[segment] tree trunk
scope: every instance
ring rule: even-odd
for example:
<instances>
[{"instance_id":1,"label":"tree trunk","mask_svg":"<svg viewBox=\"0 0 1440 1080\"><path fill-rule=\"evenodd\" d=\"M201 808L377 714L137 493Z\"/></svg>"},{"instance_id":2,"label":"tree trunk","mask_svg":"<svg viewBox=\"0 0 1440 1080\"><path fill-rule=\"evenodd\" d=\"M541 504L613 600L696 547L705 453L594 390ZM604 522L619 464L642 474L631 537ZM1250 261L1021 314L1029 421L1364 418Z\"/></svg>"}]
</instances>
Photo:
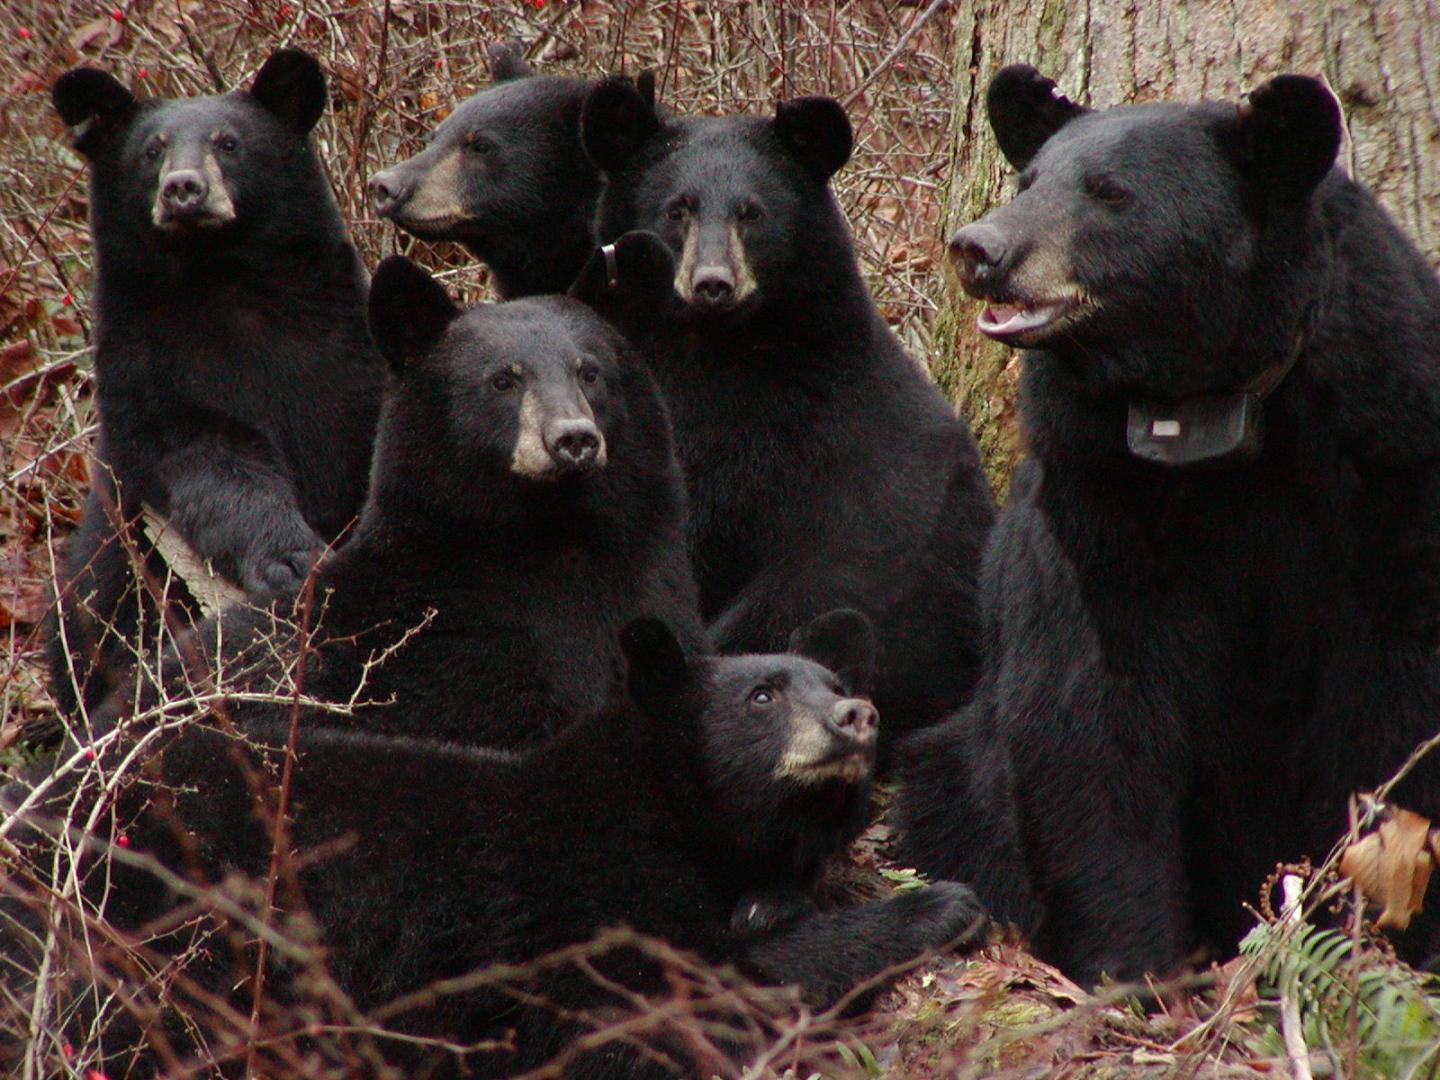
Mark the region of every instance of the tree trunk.
<instances>
[{"instance_id":1,"label":"tree trunk","mask_svg":"<svg viewBox=\"0 0 1440 1080\"><path fill-rule=\"evenodd\" d=\"M983 100L990 79L1003 65L1026 61L1054 79L1072 100L1096 107L1157 100L1236 99L1271 75L1287 72L1321 74L1336 91L1345 109L1348 139L1340 154L1343 168L1370 188L1435 266L1440 264L1440 4L1429 0L1308 0L1296 4L1265 0L1128 0L993 0L957 7L954 113L946 211L947 229L951 231L1005 200L1011 175L989 128ZM1019 453L1014 402L1017 366L1015 353L983 338L974 330L975 304L957 292L943 302L934 335L935 376L977 431L992 479L1000 491Z\"/></svg>"}]
</instances>

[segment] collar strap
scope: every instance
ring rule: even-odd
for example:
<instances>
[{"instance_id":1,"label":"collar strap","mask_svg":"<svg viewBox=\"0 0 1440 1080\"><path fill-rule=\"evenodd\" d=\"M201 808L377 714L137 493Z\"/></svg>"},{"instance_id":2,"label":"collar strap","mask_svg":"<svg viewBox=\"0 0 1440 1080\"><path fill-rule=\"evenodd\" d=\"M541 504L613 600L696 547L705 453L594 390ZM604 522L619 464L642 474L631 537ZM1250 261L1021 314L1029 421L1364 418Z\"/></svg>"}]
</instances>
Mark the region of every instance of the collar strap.
<instances>
[{"instance_id":1,"label":"collar strap","mask_svg":"<svg viewBox=\"0 0 1440 1080\"><path fill-rule=\"evenodd\" d=\"M1172 467L1217 467L1247 462L1260 456L1264 440L1264 403L1292 371L1304 353L1304 333L1297 333L1295 344L1283 359L1265 369L1241 389L1192 397L1176 402L1131 401L1127 412L1126 443L1131 454L1144 460Z\"/></svg>"}]
</instances>

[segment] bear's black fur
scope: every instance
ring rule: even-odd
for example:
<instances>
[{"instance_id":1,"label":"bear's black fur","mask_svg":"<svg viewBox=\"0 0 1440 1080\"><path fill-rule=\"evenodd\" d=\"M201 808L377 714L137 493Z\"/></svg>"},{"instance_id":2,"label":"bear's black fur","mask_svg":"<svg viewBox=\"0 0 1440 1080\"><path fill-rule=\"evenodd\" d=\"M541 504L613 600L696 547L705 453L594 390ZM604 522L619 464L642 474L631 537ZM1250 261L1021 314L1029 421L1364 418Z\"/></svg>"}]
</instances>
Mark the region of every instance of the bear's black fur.
<instances>
[{"instance_id":1,"label":"bear's black fur","mask_svg":"<svg viewBox=\"0 0 1440 1080\"><path fill-rule=\"evenodd\" d=\"M460 311L428 273L398 255L378 267L370 294L371 331L395 370L379 423L371 493L349 543L320 566L308 616L283 603L286 620L317 624L303 670L305 693L328 702L362 701L349 717L332 719L364 730L510 748L532 745L574 720L611 709L624 694L619 629L641 615L664 618L692 649L704 641L683 533L684 493L664 407L645 364L620 334L580 300L564 297L529 298ZM636 235L620 242L614 289L605 274L586 274L576 291L602 306L631 292L669 288L669 254L657 238ZM270 610L240 609L227 613L222 627L227 669L255 690L254 664L286 684L292 673L265 664L278 629ZM251 704L241 711L274 710L281 706ZM366 672L366 663L384 652L389 656Z\"/></svg>"},{"instance_id":2,"label":"bear's black fur","mask_svg":"<svg viewBox=\"0 0 1440 1080\"><path fill-rule=\"evenodd\" d=\"M989 89L991 124L1021 178L1015 200L959 232L952 246L964 286L986 301L980 330L1024 347L1020 410L1032 458L1019 469L987 555L983 579L987 658L974 703L947 725L918 735L907 751L900 819L908 856L929 873L970 880L1001 917L1035 921L1036 951L1082 981L1166 971L1200 945L1232 953L1260 885L1279 859L1322 858L1346 825L1345 797L1383 782L1440 723L1440 287L1432 270L1368 193L1332 167L1341 136L1338 104L1318 80L1284 75L1257 88L1246 104L1146 105L1091 112L1071 104L1032 68L1006 68ZM1214 437L1162 424L1199 403L1233 419L1245 386L1264 415L1258 455L1184 467L1157 464L1127 450L1127 422L1139 419L1138 453L1151 453L1162 435L1188 454ZM1393 793L1396 803L1440 817L1440 776L1432 755ZM1440 946L1431 912L1407 943L1418 956Z\"/></svg>"},{"instance_id":3,"label":"bear's black fur","mask_svg":"<svg viewBox=\"0 0 1440 1080\"><path fill-rule=\"evenodd\" d=\"M313 57L281 49L264 64L251 90L191 99L138 101L110 75L90 68L72 70L55 82L52 99L63 120L76 128L76 147L91 162L90 221L95 247L95 367L101 425L92 488L80 529L69 545L58 588L61 615L51 639L55 694L64 709L101 700L152 618L155 605L133 571L138 559L159 578L166 571L138 523L148 505L219 573L253 594L294 588L305 577L315 556L351 524L363 501L385 369L365 326L366 279L307 136L325 105L325 79Z\"/></svg>"},{"instance_id":4,"label":"bear's black fur","mask_svg":"<svg viewBox=\"0 0 1440 1080\"><path fill-rule=\"evenodd\" d=\"M564 292L592 252L592 219L600 185L599 173L582 152L579 140L580 109L593 81L534 74L513 44L502 44L489 50L493 84L460 103L433 133L424 151L375 175L369 183L377 212L419 238L458 240L490 268L495 290L505 298Z\"/></svg>"},{"instance_id":5,"label":"bear's black fur","mask_svg":"<svg viewBox=\"0 0 1440 1080\"><path fill-rule=\"evenodd\" d=\"M602 928L624 925L767 983L795 983L813 1006L829 1006L867 978L950 941L976 939L986 921L968 888L948 882L859 907L803 912L761 931L732 930L732 914L748 894L809 889L820 860L842 847L863 811L874 748L875 710L856 694L873 670L875 642L867 621L853 612L833 612L807 627L796 645L804 654L688 659L663 623L643 619L624 630L632 704L573 725L531 754L519 756L300 725L289 793L292 821L286 845L302 856L332 844L330 855L299 860L297 882L327 948L327 968L355 1006L366 1013L432 982L498 963L521 964L588 940ZM289 733L285 719L262 718L228 732L197 724L171 743L151 775L172 792L129 829L129 850L213 880L232 870L264 878L273 841L254 813L256 791L235 760L282 760ZM599 1016L624 1003L570 964L553 963L511 980L535 995L535 1004L518 1003L487 983L419 1002L390 1016L389 1026L462 1044L514 1034L514 1050L466 1055L467 1075L504 1075L543 1064L585 1026L556 1016L553 1008L586 1009ZM154 920L176 904L154 877L125 863L109 869L107 916L123 930ZM665 994L661 966L627 945L594 960L599 974L637 993ZM445 1051L384 1042L385 1052L430 1075L452 1075L460 1064ZM565 1075L629 1075L639 1065L613 1045L571 1064ZM214 944L212 966L188 971L209 985L235 987L256 961L244 950L227 964ZM295 972L278 964L269 981L270 993L283 1000ZM664 1044L664 1032L650 1037L684 1063L685 1043ZM849 673L840 678L810 655Z\"/></svg>"},{"instance_id":6,"label":"bear's black fur","mask_svg":"<svg viewBox=\"0 0 1440 1080\"><path fill-rule=\"evenodd\" d=\"M851 126L837 102L819 97L783 103L773 118L667 119L634 85L612 78L592 91L582 114L582 141L606 176L596 219L602 242L634 227L661 233L677 256L676 296L635 322L672 412L690 498L689 536L704 613L720 652L773 650L814 614L840 604L860 609L875 621L882 651L876 699L891 732L938 719L968 696L976 663L976 576L993 505L971 434L887 328L861 280L846 224L827 183L851 151Z\"/></svg>"}]
</instances>

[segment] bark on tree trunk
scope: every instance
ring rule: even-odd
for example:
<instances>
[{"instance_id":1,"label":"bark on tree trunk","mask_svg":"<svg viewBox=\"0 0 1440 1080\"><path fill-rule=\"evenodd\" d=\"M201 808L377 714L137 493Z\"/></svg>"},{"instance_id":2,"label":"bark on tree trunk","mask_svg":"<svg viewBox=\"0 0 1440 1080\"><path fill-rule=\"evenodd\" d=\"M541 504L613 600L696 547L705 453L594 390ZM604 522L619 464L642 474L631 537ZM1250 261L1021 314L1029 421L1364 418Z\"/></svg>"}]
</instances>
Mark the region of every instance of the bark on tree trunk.
<instances>
[{"instance_id":1,"label":"bark on tree trunk","mask_svg":"<svg viewBox=\"0 0 1440 1080\"><path fill-rule=\"evenodd\" d=\"M947 233L1005 200L1010 174L989 130L983 96L992 75L1007 63L1029 62L1054 79L1071 99L1097 107L1155 100L1235 99L1268 77L1288 71L1323 75L1339 96L1346 114L1348 140L1340 160L1350 174L1369 186L1434 265L1440 265L1440 4L1431 0L1302 0L1286 3L1269 0L994 0L957 6L954 115L946 208ZM1014 417L1015 354L983 339L973 328L976 304L953 292L943 303L935 332L934 375L975 428L998 491L1019 454Z\"/></svg>"}]
</instances>

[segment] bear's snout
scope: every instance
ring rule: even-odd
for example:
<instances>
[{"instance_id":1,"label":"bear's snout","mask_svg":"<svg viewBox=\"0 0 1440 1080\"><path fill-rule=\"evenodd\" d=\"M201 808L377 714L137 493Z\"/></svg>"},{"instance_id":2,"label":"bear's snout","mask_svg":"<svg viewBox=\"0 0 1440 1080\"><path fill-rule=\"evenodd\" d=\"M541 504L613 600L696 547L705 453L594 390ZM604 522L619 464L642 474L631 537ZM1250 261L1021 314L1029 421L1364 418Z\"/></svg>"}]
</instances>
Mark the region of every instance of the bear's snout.
<instances>
[{"instance_id":1,"label":"bear's snout","mask_svg":"<svg viewBox=\"0 0 1440 1080\"><path fill-rule=\"evenodd\" d=\"M999 271L1009 250L1009 241L1005 233L995 225L981 219L958 230L949 244L950 257L963 287L972 295L983 298L995 285L999 278Z\"/></svg>"},{"instance_id":2,"label":"bear's snout","mask_svg":"<svg viewBox=\"0 0 1440 1080\"><path fill-rule=\"evenodd\" d=\"M209 193L208 183L200 172L193 169L183 169L171 172L164 178L161 188L161 201L168 213L175 214L182 214L196 211L203 207Z\"/></svg>"},{"instance_id":3,"label":"bear's snout","mask_svg":"<svg viewBox=\"0 0 1440 1080\"><path fill-rule=\"evenodd\" d=\"M692 286L692 292L696 302L713 308L723 308L732 301L735 289L735 280L733 272L727 267L722 265L711 265L697 268Z\"/></svg>"},{"instance_id":4,"label":"bear's snout","mask_svg":"<svg viewBox=\"0 0 1440 1080\"><path fill-rule=\"evenodd\" d=\"M878 712L869 701L862 699L841 699L832 708L826 723L832 733L864 747L873 744L877 736L878 726Z\"/></svg>"},{"instance_id":5,"label":"bear's snout","mask_svg":"<svg viewBox=\"0 0 1440 1080\"><path fill-rule=\"evenodd\" d=\"M368 185L373 204L378 215L382 217L392 217L405 203L409 197L412 185L397 169L388 169L376 174L370 181Z\"/></svg>"},{"instance_id":6,"label":"bear's snout","mask_svg":"<svg viewBox=\"0 0 1440 1080\"><path fill-rule=\"evenodd\" d=\"M546 449L559 467L572 471L588 471L601 464L602 437L592 420L577 418L554 422L545 433Z\"/></svg>"}]
</instances>

